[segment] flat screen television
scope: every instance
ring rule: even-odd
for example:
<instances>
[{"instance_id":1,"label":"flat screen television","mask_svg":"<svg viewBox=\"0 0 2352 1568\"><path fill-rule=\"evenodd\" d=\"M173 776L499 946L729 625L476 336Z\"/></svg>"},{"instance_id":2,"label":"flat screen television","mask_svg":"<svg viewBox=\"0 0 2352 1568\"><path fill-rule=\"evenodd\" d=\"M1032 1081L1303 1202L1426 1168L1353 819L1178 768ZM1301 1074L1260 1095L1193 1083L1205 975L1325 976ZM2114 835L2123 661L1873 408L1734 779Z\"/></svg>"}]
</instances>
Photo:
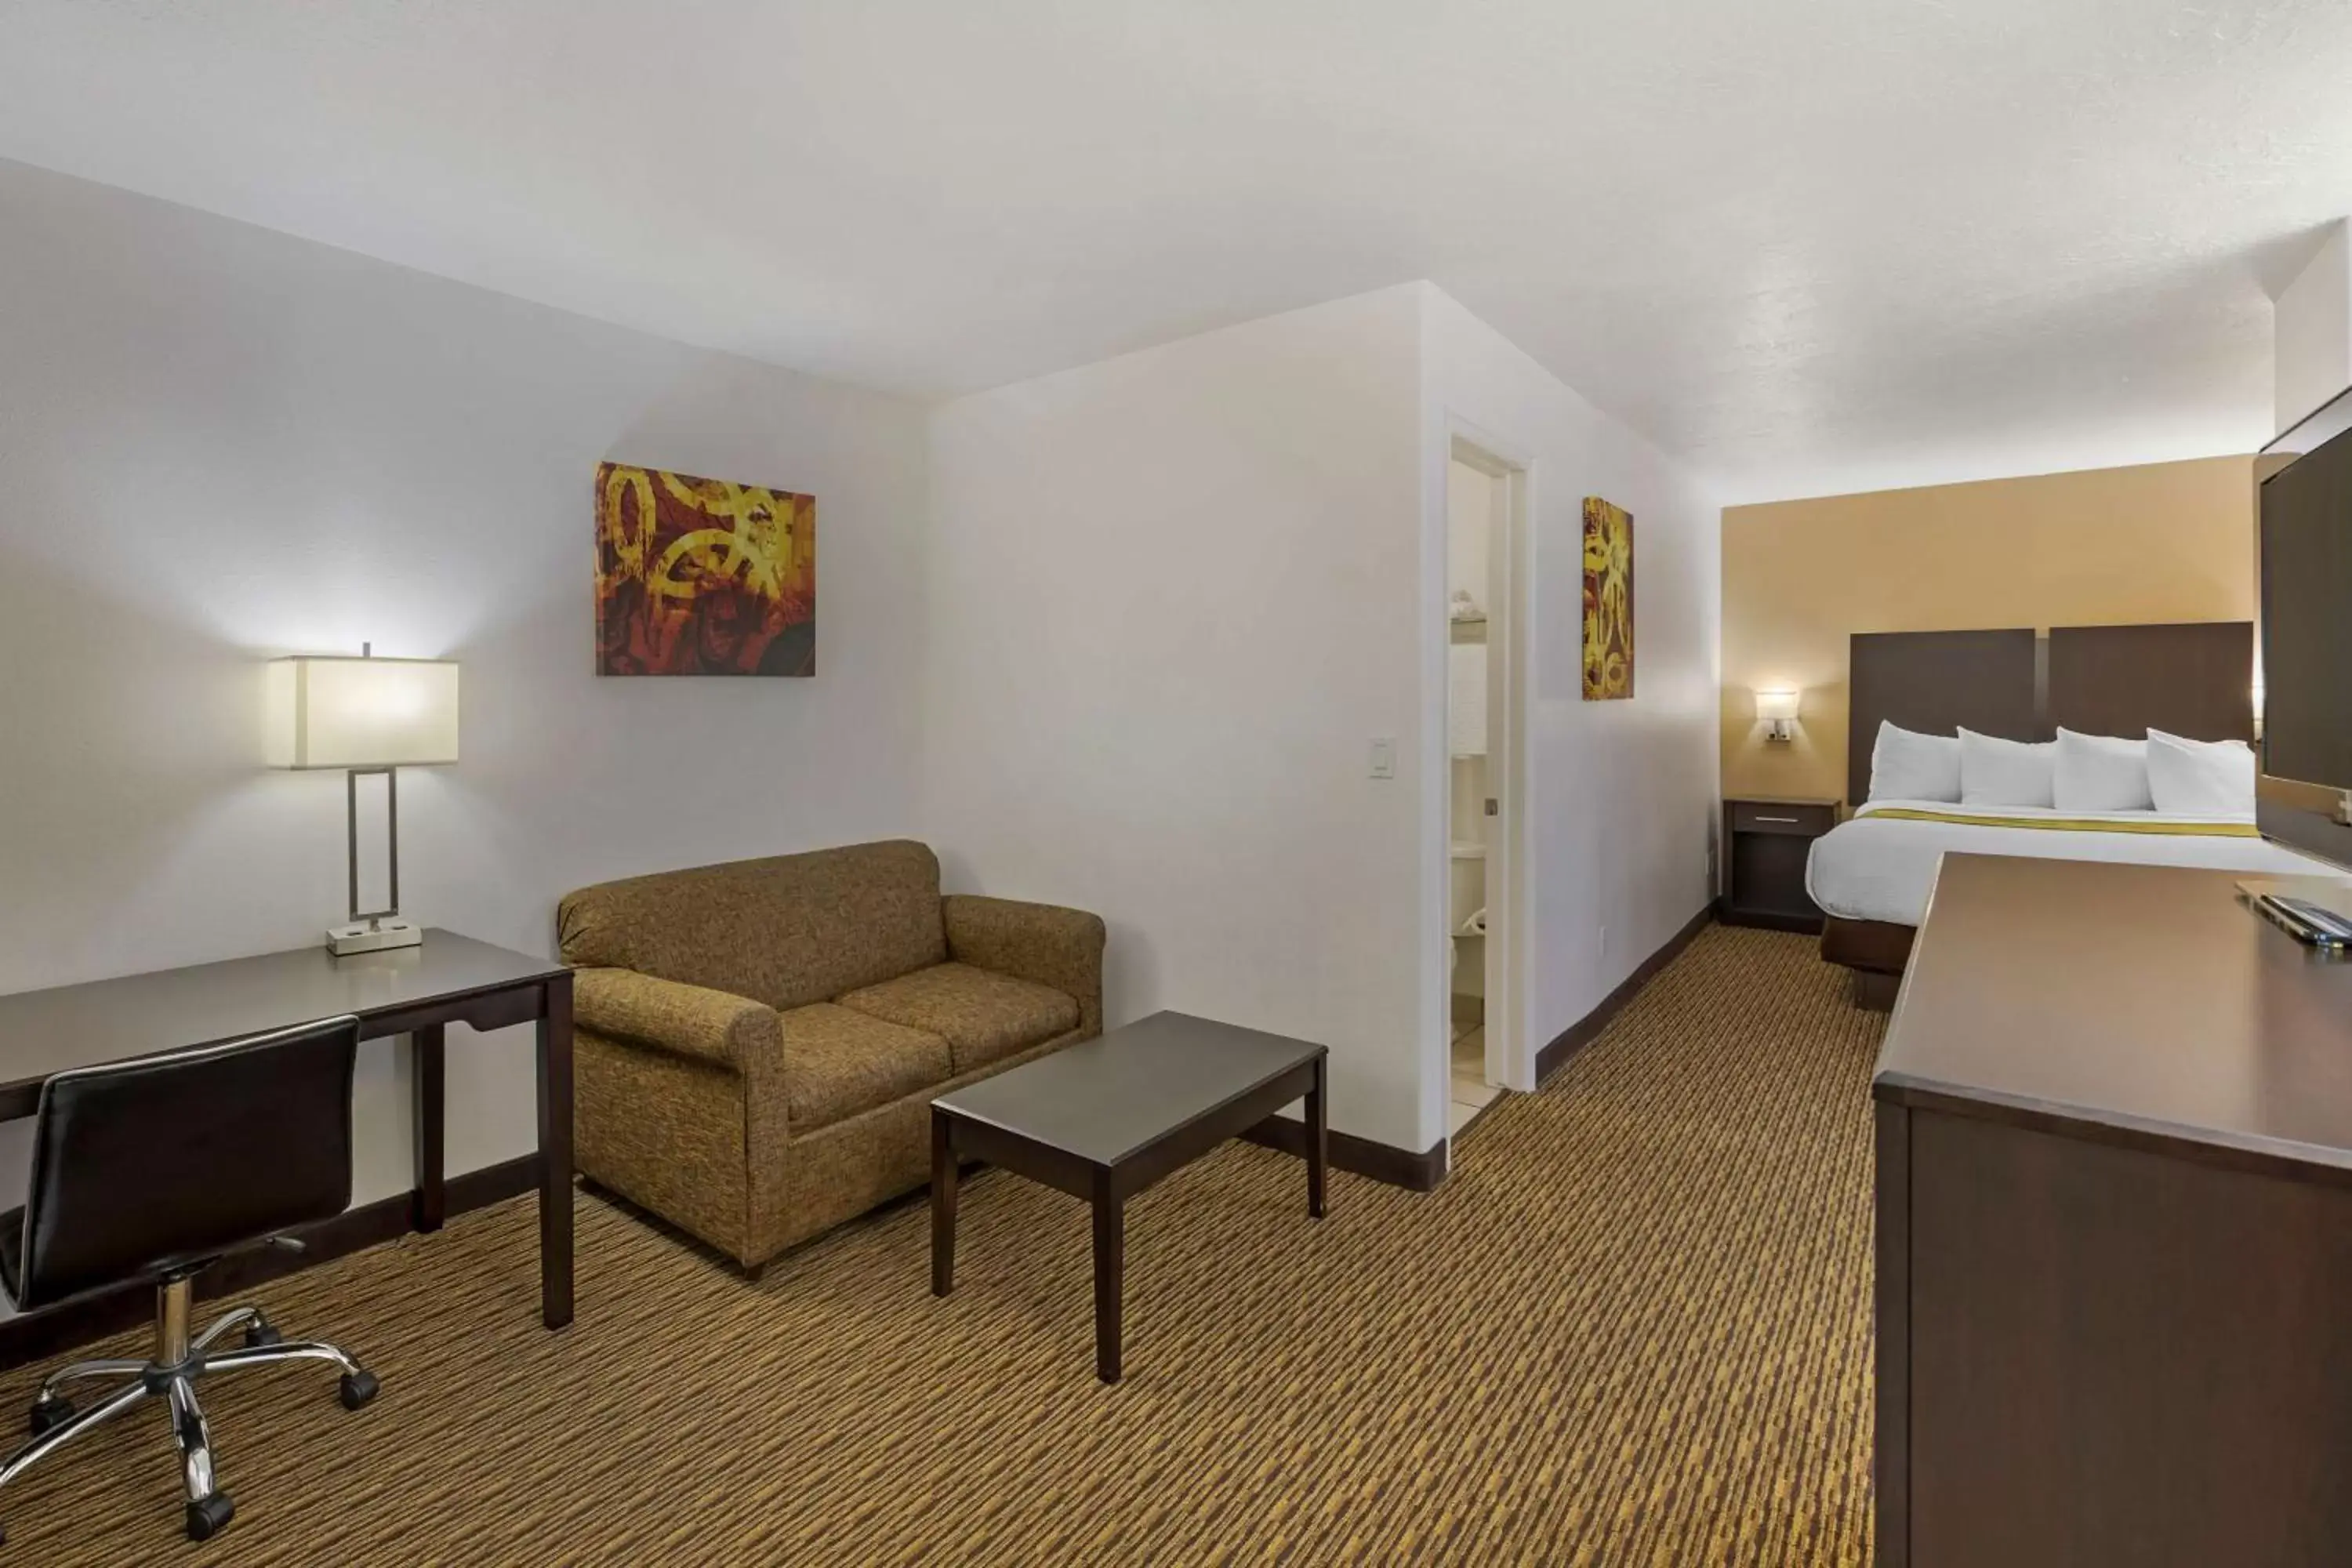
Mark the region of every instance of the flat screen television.
<instances>
[{"instance_id":1,"label":"flat screen television","mask_svg":"<svg viewBox=\"0 0 2352 1568\"><path fill-rule=\"evenodd\" d=\"M2260 462L2260 573L2263 772L2274 776L2352 793L2352 391L2347 391L2265 448Z\"/></svg>"}]
</instances>

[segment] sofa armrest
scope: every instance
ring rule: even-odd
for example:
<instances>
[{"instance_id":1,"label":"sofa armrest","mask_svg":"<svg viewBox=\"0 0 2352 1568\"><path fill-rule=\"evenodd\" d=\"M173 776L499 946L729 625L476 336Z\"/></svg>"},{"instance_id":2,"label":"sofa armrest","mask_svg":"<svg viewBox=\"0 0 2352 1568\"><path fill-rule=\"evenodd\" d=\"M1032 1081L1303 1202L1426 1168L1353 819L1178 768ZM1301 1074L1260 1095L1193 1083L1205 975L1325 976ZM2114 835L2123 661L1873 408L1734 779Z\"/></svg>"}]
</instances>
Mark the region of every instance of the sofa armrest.
<instances>
[{"instance_id":1,"label":"sofa armrest","mask_svg":"<svg viewBox=\"0 0 2352 1568\"><path fill-rule=\"evenodd\" d=\"M941 901L949 954L954 961L1053 987L1071 994L1080 1005L1079 1027L1089 1036L1101 1033L1103 1019L1102 965L1107 930L1099 916L1073 909L970 895L948 895Z\"/></svg>"},{"instance_id":2,"label":"sofa armrest","mask_svg":"<svg viewBox=\"0 0 2352 1568\"><path fill-rule=\"evenodd\" d=\"M779 1014L758 1002L717 990L660 979L625 969L595 967L575 970L573 984L574 1020L581 1028L742 1071L757 1061L780 1059L782 1047Z\"/></svg>"}]
</instances>

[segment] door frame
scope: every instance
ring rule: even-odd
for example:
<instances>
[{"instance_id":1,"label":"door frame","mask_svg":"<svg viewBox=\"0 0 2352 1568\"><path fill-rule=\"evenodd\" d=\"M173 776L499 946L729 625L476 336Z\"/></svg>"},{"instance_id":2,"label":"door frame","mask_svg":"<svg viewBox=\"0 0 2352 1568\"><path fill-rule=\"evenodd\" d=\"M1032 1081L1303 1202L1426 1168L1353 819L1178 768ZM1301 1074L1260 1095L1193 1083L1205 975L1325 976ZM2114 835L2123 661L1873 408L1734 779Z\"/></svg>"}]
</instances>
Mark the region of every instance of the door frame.
<instances>
[{"instance_id":1,"label":"door frame","mask_svg":"<svg viewBox=\"0 0 2352 1568\"><path fill-rule=\"evenodd\" d=\"M1488 523L1488 716L1487 790L1497 804L1497 815L1486 822L1487 929L1486 941L1485 1075L1488 1082L1510 1090L1532 1090L1532 1054L1523 1050L1527 965L1523 944L1527 895L1524 815L1518 805L1526 797L1526 661L1530 536L1536 475L1532 458L1467 421L1450 416L1446 422L1446 513L1450 528L1452 463L1457 460L1496 481ZM1437 889L1439 925L1449 932L1453 770L1445 724L1438 724L1433 742L1445 796L1438 818L1446 834L1447 874ZM1450 585L1442 576L1433 595L1439 640L1451 645ZM1439 1049L1441 1070L1450 1075L1451 1006Z\"/></svg>"}]
</instances>

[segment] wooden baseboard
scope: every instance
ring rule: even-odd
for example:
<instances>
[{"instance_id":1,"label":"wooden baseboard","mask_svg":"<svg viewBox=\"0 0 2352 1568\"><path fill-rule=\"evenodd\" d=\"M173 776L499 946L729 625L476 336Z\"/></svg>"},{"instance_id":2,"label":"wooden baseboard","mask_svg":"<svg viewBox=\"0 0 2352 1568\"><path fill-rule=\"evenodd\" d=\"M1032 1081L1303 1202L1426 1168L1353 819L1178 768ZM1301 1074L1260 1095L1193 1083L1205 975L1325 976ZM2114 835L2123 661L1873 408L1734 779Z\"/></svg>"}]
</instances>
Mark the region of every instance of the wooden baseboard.
<instances>
[{"instance_id":1,"label":"wooden baseboard","mask_svg":"<svg viewBox=\"0 0 2352 1568\"><path fill-rule=\"evenodd\" d=\"M1712 909L1703 909L1662 946L1651 954L1596 1006L1538 1051L1536 1064L1538 1086L1549 1079L1575 1053L1592 1039L1655 973L1679 954L1715 917Z\"/></svg>"},{"instance_id":2,"label":"wooden baseboard","mask_svg":"<svg viewBox=\"0 0 2352 1568\"><path fill-rule=\"evenodd\" d=\"M1418 1152L1337 1131L1327 1132L1328 1160L1333 1168L1417 1192L1433 1191L1445 1176L1447 1143L1442 1139L1426 1152ZM1306 1124L1284 1117L1272 1117L1240 1134L1245 1141L1304 1159L1306 1155Z\"/></svg>"},{"instance_id":3,"label":"wooden baseboard","mask_svg":"<svg viewBox=\"0 0 2352 1568\"><path fill-rule=\"evenodd\" d=\"M337 1217L293 1233L307 1245L301 1253L263 1247L230 1258L197 1278L195 1294L199 1300L247 1294L264 1283L406 1235L412 1228L413 1194L402 1193L350 1209ZM154 1320L155 1289L144 1285L83 1297L46 1310L0 1321L0 1371L58 1357L96 1341ZM540 1160L536 1152L446 1179L446 1214L452 1216L537 1190Z\"/></svg>"}]
</instances>

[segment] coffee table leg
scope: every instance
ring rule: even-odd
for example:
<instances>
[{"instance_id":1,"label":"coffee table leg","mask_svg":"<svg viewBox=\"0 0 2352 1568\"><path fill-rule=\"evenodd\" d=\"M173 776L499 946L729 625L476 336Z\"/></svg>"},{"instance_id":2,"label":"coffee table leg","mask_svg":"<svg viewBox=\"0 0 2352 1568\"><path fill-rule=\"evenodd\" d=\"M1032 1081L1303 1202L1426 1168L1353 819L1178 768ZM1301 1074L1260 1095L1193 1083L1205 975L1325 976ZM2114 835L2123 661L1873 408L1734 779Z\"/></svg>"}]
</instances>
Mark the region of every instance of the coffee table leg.
<instances>
[{"instance_id":1,"label":"coffee table leg","mask_svg":"<svg viewBox=\"0 0 2352 1568\"><path fill-rule=\"evenodd\" d=\"M1097 1376L1104 1384L1117 1384L1122 1376L1123 1204L1112 1194L1107 1173L1097 1176L1092 1200Z\"/></svg>"},{"instance_id":2,"label":"coffee table leg","mask_svg":"<svg viewBox=\"0 0 2352 1568\"><path fill-rule=\"evenodd\" d=\"M1312 1087L1307 1096L1307 1154L1310 1217L1320 1219L1326 1213L1328 1144L1327 1104L1327 1055L1318 1055L1315 1061Z\"/></svg>"},{"instance_id":3,"label":"coffee table leg","mask_svg":"<svg viewBox=\"0 0 2352 1568\"><path fill-rule=\"evenodd\" d=\"M950 1117L934 1106L932 1119L932 1293L942 1298L953 1289L955 1235L958 1196L958 1176Z\"/></svg>"}]
</instances>

